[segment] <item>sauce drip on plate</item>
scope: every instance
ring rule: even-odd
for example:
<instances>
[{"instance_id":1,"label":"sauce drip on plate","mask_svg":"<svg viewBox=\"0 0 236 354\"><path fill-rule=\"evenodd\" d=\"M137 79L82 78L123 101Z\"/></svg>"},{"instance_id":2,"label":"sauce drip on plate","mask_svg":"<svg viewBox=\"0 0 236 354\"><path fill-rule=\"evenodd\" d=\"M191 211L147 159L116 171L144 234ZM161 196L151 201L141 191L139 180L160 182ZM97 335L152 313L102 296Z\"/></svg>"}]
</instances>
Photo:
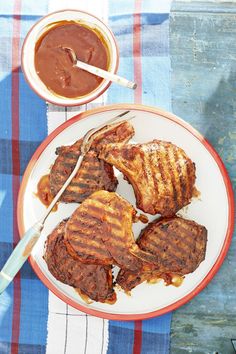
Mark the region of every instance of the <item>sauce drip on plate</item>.
<instances>
[{"instance_id":1,"label":"sauce drip on plate","mask_svg":"<svg viewBox=\"0 0 236 354\"><path fill-rule=\"evenodd\" d=\"M53 199L53 197L50 190L50 185L49 174L47 175L42 176L37 185L37 191L36 195L39 199L45 206L49 206L51 202ZM57 209L57 203L52 210L52 211L56 211Z\"/></svg>"},{"instance_id":2,"label":"sauce drip on plate","mask_svg":"<svg viewBox=\"0 0 236 354\"><path fill-rule=\"evenodd\" d=\"M63 97L72 98L83 96L91 92L98 87L103 79L74 66L68 53L63 47L68 47L74 50L78 59L84 62L98 67L107 70L109 65L109 61L108 50L101 34L83 24L83 25L73 21L62 21L52 25L38 40L35 47L35 68L38 75L47 88L56 94Z\"/></svg>"}]
</instances>

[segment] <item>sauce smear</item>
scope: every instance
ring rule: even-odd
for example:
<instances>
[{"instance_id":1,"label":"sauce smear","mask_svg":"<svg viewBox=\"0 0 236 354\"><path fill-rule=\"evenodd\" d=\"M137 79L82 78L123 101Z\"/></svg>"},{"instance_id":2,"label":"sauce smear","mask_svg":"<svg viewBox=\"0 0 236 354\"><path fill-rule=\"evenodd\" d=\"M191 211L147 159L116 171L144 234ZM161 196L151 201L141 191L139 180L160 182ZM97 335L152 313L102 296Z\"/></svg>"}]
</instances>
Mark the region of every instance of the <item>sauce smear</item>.
<instances>
[{"instance_id":1,"label":"sauce smear","mask_svg":"<svg viewBox=\"0 0 236 354\"><path fill-rule=\"evenodd\" d=\"M201 193L194 185L193 190L193 197L196 198L200 198L201 194Z\"/></svg>"},{"instance_id":2,"label":"sauce smear","mask_svg":"<svg viewBox=\"0 0 236 354\"><path fill-rule=\"evenodd\" d=\"M50 190L50 184L49 175L45 175L43 176L42 176L37 185L37 191L36 195L45 206L49 206L51 202L53 199L53 197ZM52 211L56 211L57 209L57 203L52 210Z\"/></svg>"},{"instance_id":3,"label":"sauce smear","mask_svg":"<svg viewBox=\"0 0 236 354\"><path fill-rule=\"evenodd\" d=\"M98 67L103 69L108 70L109 62L108 50L100 33L74 21L61 21L50 27L47 32L40 37L35 47L35 67L38 75L48 89L60 96L71 98L83 96L91 92L98 87L103 79L81 69L73 66L70 56L64 47L68 47L74 50L78 59L84 62Z\"/></svg>"}]
</instances>

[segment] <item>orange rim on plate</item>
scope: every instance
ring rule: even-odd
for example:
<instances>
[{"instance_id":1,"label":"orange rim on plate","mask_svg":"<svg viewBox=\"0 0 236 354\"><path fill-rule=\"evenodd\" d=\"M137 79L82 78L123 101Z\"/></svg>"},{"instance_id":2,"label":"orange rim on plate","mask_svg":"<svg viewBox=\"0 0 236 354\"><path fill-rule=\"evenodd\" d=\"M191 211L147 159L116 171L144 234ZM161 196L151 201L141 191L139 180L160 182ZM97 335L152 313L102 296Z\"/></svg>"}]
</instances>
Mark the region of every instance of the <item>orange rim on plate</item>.
<instances>
[{"instance_id":1,"label":"orange rim on plate","mask_svg":"<svg viewBox=\"0 0 236 354\"><path fill-rule=\"evenodd\" d=\"M76 11L78 12L87 14L95 18L104 24L111 36L114 41L115 46L117 55L116 56L116 65L112 73L116 74L119 66L119 50L117 42L115 37L112 31L111 30L101 19L94 15L86 11L79 10L73 9L64 9L66 10L61 10L52 12L45 16L44 16L37 21L31 28L27 34L25 38L22 46L21 55L21 63L22 71L24 75L25 79L30 87L39 97L48 102L60 106L70 106L70 107L74 106L78 106L78 104L79 103L71 103L67 102L66 104L56 102L52 100L47 97L40 94L37 89L31 82L29 78L28 79L27 71L25 68L23 57L24 53L25 45L27 41L29 36L34 28L40 23L42 19L49 17L54 14L60 13L66 11ZM107 83L103 89L103 90L99 92L99 88L103 81L101 83L94 91L98 90L97 94L91 99L92 98L86 98L86 95L84 96L85 98L79 105L80 106L84 104L88 103L102 95L109 87L112 83L111 81L103 79L108 82Z\"/></svg>"},{"instance_id":2,"label":"orange rim on plate","mask_svg":"<svg viewBox=\"0 0 236 354\"><path fill-rule=\"evenodd\" d=\"M30 256L29 261L35 272L41 280L55 295L68 304L83 312L96 316L112 320L122 320L124 321L146 319L161 315L176 309L188 302L205 288L218 271L223 262L229 248L231 242L234 226L234 196L231 182L226 169L219 155L208 141L190 125L176 116L170 113L157 108L134 104L115 104L87 111L75 116L61 125L48 136L37 149L33 155L29 163L23 176L18 198L17 211L18 228L21 236L25 233L23 218L23 200L26 187L29 177L34 166L41 154L47 146L59 133L72 124L84 118L100 112L110 111L119 109L130 110L138 110L153 113L171 120L180 125L187 130L202 143L217 163L222 175L226 189L228 202L228 226L223 246L219 255L216 261L208 273L198 286L195 287L191 292L172 304L158 310L142 314L113 314L88 308L81 305L59 291L55 285L51 283L41 270L35 260Z\"/></svg>"}]
</instances>

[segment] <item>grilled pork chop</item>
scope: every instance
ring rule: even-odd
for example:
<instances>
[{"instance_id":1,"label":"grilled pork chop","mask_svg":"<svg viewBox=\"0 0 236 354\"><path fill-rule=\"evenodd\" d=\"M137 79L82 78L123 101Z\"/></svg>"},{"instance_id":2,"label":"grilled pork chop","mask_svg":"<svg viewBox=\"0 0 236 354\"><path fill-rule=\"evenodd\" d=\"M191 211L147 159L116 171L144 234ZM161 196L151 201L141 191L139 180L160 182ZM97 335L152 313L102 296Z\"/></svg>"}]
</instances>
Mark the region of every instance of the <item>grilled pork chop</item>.
<instances>
[{"instance_id":1,"label":"grilled pork chop","mask_svg":"<svg viewBox=\"0 0 236 354\"><path fill-rule=\"evenodd\" d=\"M64 241L64 233L66 221L62 221L47 238L44 257L49 270L57 280L81 290L82 293L87 295L91 299L95 301L114 303L116 300L116 295L113 289L112 274L111 266L91 265L86 265L78 261L75 261L68 253Z\"/></svg>"},{"instance_id":2,"label":"grilled pork chop","mask_svg":"<svg viewBox=\"0 0 236 354\"><path fill-rule=\"evenodd\" d=\"M65 230L65 240L68 251L73 258L85 263L92 263L104 265L109 265L113 264L126 269L130 269L134 271L141 269L142 265L141 258L149 261L158 262L157 256L140 250L134 240L132 229L132 222L136 222L136 211L131 204L117 194L105 191L99 191L94 193L88 198L77 208L68 221Z\"/></svg>"},{"instance_id":3,"label":"grilled pork chop","mask_svg":"<svg viewBox=\"0 0 236 354\"><path fill-rule=\"evenodd\" d=\"M108 132L102 133L103 129L98 137L94 141L90 150L85 157L77 174L61 197L61 201L70 203L71 202L81 202L94 192L103 189L110 191L115 191L118 183L116 178L114 175L113 167L108 163L98 158L98 153L105 144L113 142L116 143L126 143L134 134L134 130L131 124L126 121L119 126ZM73 170L80 154L80 147L82 142L82 138L70 146L64 146L57 148L56 153L58 156L51 169L50 176L50 189L53 196L55 196L61 188Z\"/></svg>"},{"instance_id":4,"label":"grilled pork chop","mask_svg":"<svg viewBox=\"0 0 236 354\"><path fill-rule=\"evenodd\" d=\"M145 212L153 215L158 213L164 216L172 216L185 205L189 204L192 197L195 180L195 165L182 149L171 143L154 139L153 141L145 144L128 145L114 144L109 144L103 147L99 155L100 158L111 164L122 172L127 180L132 184L135 194L137 207Z\"/></svg>"},{"instance_id":5,"label":"grilled pork chop","mask_svg":"<svg viewBox=\"0 0 236 354\"><path fill-rule=\"evenodd\" d=\"M117 282L124 290L129 291L136 286L146 280L150 281L154 279L161 278L168 280L173 274L184 275L193 272L205 258L207 238L207 231L205 227L200 225L193 221L187 220L180 217L174 217L172 218L165 218L156 220L148 225L141 233L137 243L140 248L145 251L158 256L159 258L160 264L157 268L154 264L143 262L142 270L139 274L126 270L120 270L116 280Z\"/></svg>"}]
</instances>

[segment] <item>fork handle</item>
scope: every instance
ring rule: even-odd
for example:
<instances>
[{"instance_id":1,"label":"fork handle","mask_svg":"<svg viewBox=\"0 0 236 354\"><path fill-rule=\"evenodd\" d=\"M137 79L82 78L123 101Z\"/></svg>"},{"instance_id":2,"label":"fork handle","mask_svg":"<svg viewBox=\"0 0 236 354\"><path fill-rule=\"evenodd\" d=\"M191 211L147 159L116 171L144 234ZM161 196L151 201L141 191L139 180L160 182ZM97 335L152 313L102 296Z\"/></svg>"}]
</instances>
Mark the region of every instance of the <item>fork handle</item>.
<instances>
[{"instance_id":1,"label":"fork handle","mask_svg":"<svg viewBox=\"0 0 236 354\"><path fill-rule=\"evenodd\" d=\"M43 227L42 223L38 222L27 231L14 249L1 271L0 274L0 295L4 291L14 278L17 273L25 262L30 254L39 237Z\"/></svg>"}]
</instances>

